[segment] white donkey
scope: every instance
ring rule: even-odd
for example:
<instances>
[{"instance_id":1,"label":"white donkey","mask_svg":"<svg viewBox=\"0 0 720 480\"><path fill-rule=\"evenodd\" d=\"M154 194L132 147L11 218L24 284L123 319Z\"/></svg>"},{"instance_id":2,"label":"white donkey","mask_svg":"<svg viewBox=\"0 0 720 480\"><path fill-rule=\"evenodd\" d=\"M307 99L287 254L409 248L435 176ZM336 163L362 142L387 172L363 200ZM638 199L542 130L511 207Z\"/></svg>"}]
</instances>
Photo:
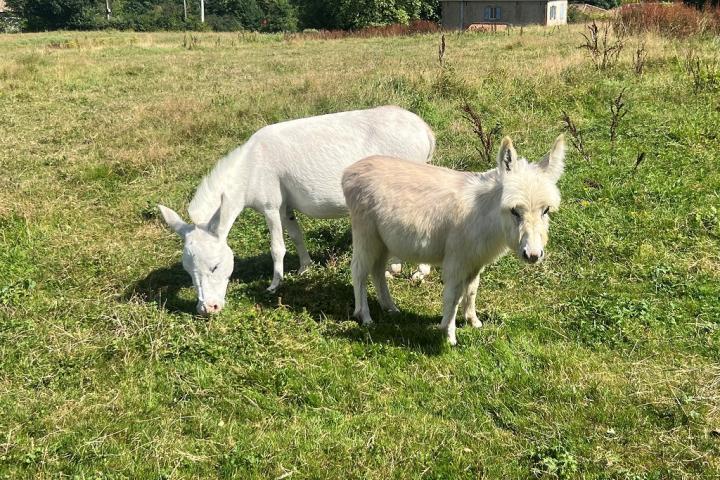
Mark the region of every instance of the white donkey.
<instances>
[{"instance_id":1,"label":"white donkey","mask_svg":"<svg viewBox=\"0 0 720 480\"><path fill-rule=\"evenodd\" d=\"M285 250L283 229L287 230L297 249L300 261L299 273L304 272L312 263L304 243L302 231L294 214L295 209L311 217L330 218L348 215L341 187L342 172L349 165L370 155L386 155L423 163L431 159L435 146L434 133L422 119L410 112L396 106L385 106L372 109L331 114L289 121L267 126L257 132L243 145L224 157L202 181L189 206L189 214L194 225L185 223L175 211L159 204L159 208L168 225L184 239L183 266L190 275L198 294L197 312L204 314L218 312L223 308L227 285L234 267L233 254L227 243L227 236L236 218L246 206L252 208L265 215L271 238L271 254L274 266L273 279L268 291L275 291L282 281ZM427 267L421 267L421 271L427 272Z\"/></svg>"},{"instance_id":2,"label":"white donkey","mask_svg":"<svg viewBox=\"0 0 720 480\"><path fill-rule=\"evenodd\" d=\"M464 316L473 327L482 326L474 309L480 271L509 250L528 263L536 263L544 258L544 248L548 238L549 212L559 208L560 194L556 184L564 169L565 144L561 134L545 158L535 164L519 159L509 137L503 139L497 161L497 168L483 173L467 173L429 165L420 165L401 160L376 156L356 162L344 171L342 186L351 215L353 244L352 275L355 297L355 315L365 326L372 323L367 300L367 275L371 274L381 308L390 311L398 311L389 292L384 273L384 266L388 256L397 256L405 260L441 265L444 285L442 329L446 330L449 344L456 345L455 317L460 300L464 298Z\"/></svg>"}]
</instances>

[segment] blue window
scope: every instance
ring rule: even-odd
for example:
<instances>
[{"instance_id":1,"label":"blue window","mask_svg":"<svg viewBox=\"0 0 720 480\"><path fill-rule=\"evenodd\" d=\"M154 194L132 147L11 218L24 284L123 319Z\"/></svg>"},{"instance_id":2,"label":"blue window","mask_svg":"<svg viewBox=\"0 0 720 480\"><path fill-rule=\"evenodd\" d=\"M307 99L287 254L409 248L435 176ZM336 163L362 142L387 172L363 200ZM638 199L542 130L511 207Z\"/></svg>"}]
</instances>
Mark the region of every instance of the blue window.
<instances>
[{"instance_id":1,"label":"blue window","mask_svg":"<svg viewBox=\"0 0 720 480\"><path fill-rule=\"evenodd\" d=\"M484 8L484 19L488 21L493 21L501 19L501 8L494 6L489 6Z\"/></svg>"},{"instance_id":2,"label":"blue window","mask_svg":"<svg viewBox=\"0 0 720 480\"><path fill-rule=\"evenodd\" d=\"M557 7L555 6L551 6L550 9L549 16L550 20L555 20L557 17L556 11L557 13Z\"/></svg>"}]
</instances>

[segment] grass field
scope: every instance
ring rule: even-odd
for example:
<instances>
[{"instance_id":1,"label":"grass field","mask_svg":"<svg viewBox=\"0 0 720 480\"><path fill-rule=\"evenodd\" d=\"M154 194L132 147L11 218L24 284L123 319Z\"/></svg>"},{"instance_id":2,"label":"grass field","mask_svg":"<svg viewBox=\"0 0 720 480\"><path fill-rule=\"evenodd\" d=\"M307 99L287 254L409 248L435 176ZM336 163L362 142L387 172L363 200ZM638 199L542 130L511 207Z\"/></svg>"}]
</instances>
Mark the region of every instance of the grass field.
<instances>
[{"instance_id":1,"label":"grass field","mask_svg":"<svg viewBox=\"0 0 720 480\"><path fill-rule=\"evenodd\" d=\"M712 66L717 40L645 38L649 57L643 76L634 74L631 57L641 39L630 37L617 65L599 73L579 46L581 26L551 30L528 28L506 34L448 34L445 71L437 65L438 36L319 41L277 36L210 34L61 33L0 35L0 371L0 478L170 478L603 478L612 479L718 478L720 474L720 99ZM581 131L589 159L570 148L560 187L565 201L552 221L548 261L533 268L507 256L483 274L478 299L483 329L459 328L457 348L449 348L435 325L440 321L441 283L437 272L417 287L406 272L390 284L402 314L388 318L371 304L378 325L368 331L352 320L349 222L303 219L315 266L308 275L293 275L299 262L292 249L287 258L288 280L275 296L264 292L272 276L268 232L259 214L245 211L229 236L237 260L225 311L208 321L193 314L195 294L180 262L181 243L158 218L158 201L184 212L196 185L216 160L264 125L291 118L391 103L421 114L437 133L436 164L478 170L490 168L475 151L478 142L459 108L465 96L491 127L498 121L525 157L538 159L562 130L565 110ZM625 88L626 111L614 145L609 141L610 102ZM707 71L696 92L684 63L689 51L697 53Z\"/></svg>"}]
</instances>

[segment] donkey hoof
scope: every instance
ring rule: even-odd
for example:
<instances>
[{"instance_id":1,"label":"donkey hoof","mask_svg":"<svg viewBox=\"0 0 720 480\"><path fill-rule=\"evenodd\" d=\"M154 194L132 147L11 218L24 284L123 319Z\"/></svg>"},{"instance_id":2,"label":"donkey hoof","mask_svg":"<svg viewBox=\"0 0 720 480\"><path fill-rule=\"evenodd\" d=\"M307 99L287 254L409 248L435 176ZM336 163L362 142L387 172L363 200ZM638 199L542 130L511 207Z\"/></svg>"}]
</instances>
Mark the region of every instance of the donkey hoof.
<instances>
[{"instance_id":1,"label":"donkey hoof","mask_svg":"<svg viewBox=\"0 0 720 480\"><path fill-rule=\"evenodd\" d=\"M278 289L280 285L278 284L276 285L270 285L266 290L266 292L274 294Z\"/></svg>"},{"instance_id":2,"label":"donkey hoof","mask_svg":"<svg viewBox=\"0 0 720 480\"><path fill-rule=\"evenodd\" d=\"M309 271L312 265L313 264L308 264L304 265L301 265L297 273L298 275L302 275Z\"/></svg>"},{"instance_id":3,"label":"donkey hoof","mask_svg":"<svg viewBox=\"0 0 720 480\"><path fill-rule=\"evenodd\" d=\"M466 319L466 320L471 327L476 328L481 328L483 325L482 321L481 321L476 317L472 318L470 318Z\"/></svg>"}]
</instances>

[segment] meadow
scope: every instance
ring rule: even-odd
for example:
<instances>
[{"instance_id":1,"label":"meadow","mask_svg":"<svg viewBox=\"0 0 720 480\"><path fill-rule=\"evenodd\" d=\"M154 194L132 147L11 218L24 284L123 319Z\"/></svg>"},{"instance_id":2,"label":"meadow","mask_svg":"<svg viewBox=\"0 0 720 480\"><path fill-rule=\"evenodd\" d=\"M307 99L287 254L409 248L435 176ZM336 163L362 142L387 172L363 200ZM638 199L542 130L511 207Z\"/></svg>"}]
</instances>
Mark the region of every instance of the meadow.
<instances>
[{"instance_id":1,"label":"meadow","mask_svg":"<svg viewBox=\"0 0 720 480\"><path fill-rule=\"evenodd\" d=\"M552 29L526 28L501 34L447 33L444 67L438 63L439 35L321 40L295 35L76 32L0 35L0 478L142 479L219 478L577 478L622 479L717 478L720 474L720 81L717 37L674 39L653 35L628 37L617 62L598 70L581 44L583 25ZM398 104L422 116L438 134L434 164L481 171L494 166L477 152L480 143L461 108L466 100L489 128L512 137L520 154L538 160L571 120L582 140L584 155L571 145L560 185L564 202L552 220L547 260L533 267L508 256L482 274L477 303L483 329L458 328L458 347L450 348L439 330L442 286L437 269L419 286L411 280L409 268L389 285L402 314L382 315L371 293L374 328L361 328L352 317L349 221L302 219L315 268L296 276L298 261L289 241L285 284L273 295L264 292L272 277L268 232L260 214L244 211L229 236L237 260L224 312L208 320L195 315L191 281L180 265L181 242L162 222L155 205L161 202L183 213L201 177L224 155L264 125L292 118L386 104ZM611 104L622 93L623 107L611 142ZM642 73L636 73L634 55L642 42L647 56Z\"/></svg>"}]
</instances>

